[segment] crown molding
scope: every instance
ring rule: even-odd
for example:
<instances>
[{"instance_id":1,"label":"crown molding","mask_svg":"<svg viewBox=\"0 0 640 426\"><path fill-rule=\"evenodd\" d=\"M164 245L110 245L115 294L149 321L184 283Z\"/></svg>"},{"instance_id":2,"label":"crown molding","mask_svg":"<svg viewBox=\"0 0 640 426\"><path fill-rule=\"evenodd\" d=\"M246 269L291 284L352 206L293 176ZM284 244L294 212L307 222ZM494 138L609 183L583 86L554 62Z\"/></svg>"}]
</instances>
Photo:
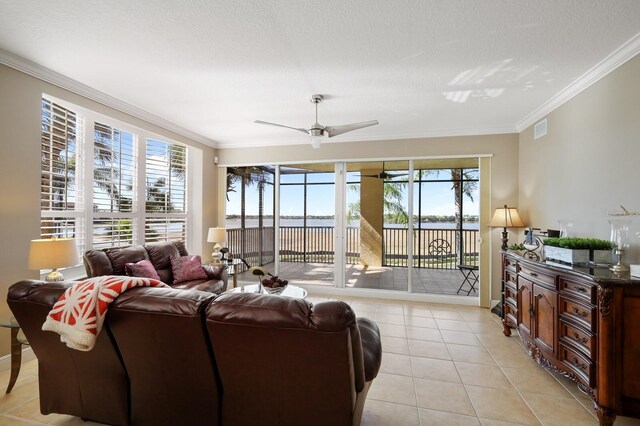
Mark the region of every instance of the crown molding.
<instances>
[{"instance_id":1,"label":"crown molding","mask_svg":"<svg viewBox=\"0 0 640 426\"><path fill-rule=\"evenodd\" d=\"M206 137L132 105L86 85L26 59L0 48L0 63L21 72L91 100L162 128L198 142L212 147L217 148L216 142Z\"/></svg>"},{"instance_id":2,"label":"crown molding","mask_svg":"<svg viewBox=\"0 0 640 426\"><path fill-rule=\"evenodd\" d=\"M518 133L515 126L504 126L502 127L468 129L454 129L429 132L396 132L376 133L363 137L352 136L348 137L341 136L336 139L329 139L323 140L322 145L327 144L356 142L373 141L434 138L445 137L480 136L499 134L503 134ZM249 148L273 146L310 145L308 138L304 137L278 138L272 138L254 139L229 142L218 142L217 147L221 149L242 148Z\"/></svg>"},{"instance_id":3,"label":"crown molding","mask_svg":"<svg viewBox=\"0 0 640 426\"><path fill-rule=\"evenodd\" d=\"M516 126L517 132L521 132L550 113L557 108L565 103L635 56L640 52L640 33L638 33L596 65L590 69L569 85L563 89L542 105L530 113L514 125Z\"/></svg>"}]
</instances>

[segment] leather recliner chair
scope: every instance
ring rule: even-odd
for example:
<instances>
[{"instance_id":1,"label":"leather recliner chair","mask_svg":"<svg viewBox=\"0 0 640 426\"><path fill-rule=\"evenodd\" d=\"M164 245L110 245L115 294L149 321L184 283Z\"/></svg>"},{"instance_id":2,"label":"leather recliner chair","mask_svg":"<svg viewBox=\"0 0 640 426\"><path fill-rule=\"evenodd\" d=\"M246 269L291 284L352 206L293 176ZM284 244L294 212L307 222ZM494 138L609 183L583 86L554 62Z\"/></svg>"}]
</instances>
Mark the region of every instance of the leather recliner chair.
<instances>
[{"instance_id":1,"label":"leather recliner chair","mask_svg":"<svg viewBox=\"0 0 640 426\"><path fill-rule=\"evenodd\" d=\"M213 347L223 390L222 424L229 425L271 424L276 425L359 425L367 392L380 367L381 357L381 345L378 327L372 320L357 317L348 304L337 301L328 301L312 304L305 300L250 293L227 293L213 300L206 310L206 322Z\"/></svg>"},{"instance_id":2,"label":"leather recliner chair","mask_svg":"<svg viewBox=\"0 0 640 426\"><path fill-rule=\"evenodd\" d=\"M216 295L199 291L187 291L163 288L132 288L121 295L110 305L106 322L115 339L130 381L131 425L182 425L199 426L219 424L220 398L219 379L203 319L205 307L214 299Z\"/></svg>"},{"instance_id":3,"label":"leather recliner chair","mask_svg":"<svg viewBox=\"0 0 640 426\"><path fill-rule=\"evenodd\" d=\"M67 414L103 423L115 425L129 425L129 380L124 366L121 361L119 352L109 328L105 325L98 336L93 350L86 352L71 349L61 342L59 334L42 331L42 325L53 306L68 287L72 286L74 282L47 283L37 280L25 280L10 286L7 298L9 306L25 334L33 351L38 359L38 373L40 404L40 409L43 414L58 413Z\"/></svg>"}]
</instances>

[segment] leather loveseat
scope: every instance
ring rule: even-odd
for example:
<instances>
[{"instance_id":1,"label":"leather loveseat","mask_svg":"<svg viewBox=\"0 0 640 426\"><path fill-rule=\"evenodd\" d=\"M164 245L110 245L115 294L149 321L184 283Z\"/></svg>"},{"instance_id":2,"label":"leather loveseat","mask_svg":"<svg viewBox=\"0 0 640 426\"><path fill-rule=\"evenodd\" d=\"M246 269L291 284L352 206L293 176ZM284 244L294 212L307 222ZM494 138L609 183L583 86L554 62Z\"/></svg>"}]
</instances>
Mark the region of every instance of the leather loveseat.
<instances>
[{"instance_id":1,"label":"leather loveseat","mask_svg":"<svg viewBox=\"0 0 640 426\"><path fill-rule=\"evenodd\" d=\"M8 303L38 358L41 412L45 414L56 412L114 425L328 425L359 425L367 392L380 367L381 357L380 336L376 324L365 318L357 318L349 306L343 302L329 301L312 304L304 300L249 293L227 293L220 296L196 290L188 291L165 288L134 288L122 294L111 305L93 351L81 352L66 347L55 333L40 330L46 315L71 282L49 283L26 279L11 286L8 295Z\"/></svg>"},{"instance_id":2,"label":"leather loveseat","mask_svg":"<svg viewBox=\"0 0 640 426\"><path fill-rule=\"evenodd\" d=\"M134 263L144 260L149 260L160 277L161 281L177 289L194 289L219 294L226 291L228 278L225 264L210 265L206 263L203 267L207 275L207 279L194 280L173 284L173 277L171 265L171 257L187 256L188 254L183 242L155 242L142 245L135 245L87 251L83 257L84 266L88 277L93 277L107 275L126 275L125 268L126 263Z\"/></svg>"}]
</instances>

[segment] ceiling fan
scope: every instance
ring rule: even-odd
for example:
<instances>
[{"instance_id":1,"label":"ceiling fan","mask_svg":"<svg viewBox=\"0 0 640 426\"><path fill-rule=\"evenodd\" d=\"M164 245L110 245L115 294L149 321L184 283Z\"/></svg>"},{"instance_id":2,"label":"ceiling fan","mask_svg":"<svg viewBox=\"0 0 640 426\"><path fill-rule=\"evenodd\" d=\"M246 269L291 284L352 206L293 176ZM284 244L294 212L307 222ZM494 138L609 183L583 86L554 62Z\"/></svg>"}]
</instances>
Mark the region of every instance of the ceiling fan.
<instances>
[{"instance_id":1,"label":"ceiling fan","mask_svg":"<svg viewBox=\"0 0 640 426\"><path fill-rule=\"evenodd\" d=\"M363 177L370 177L374 178L387 180L388 179L392 179L403 176L408 176L408 173L389 173L385 171L384 170L384 161L383 163L383 171L377 174L369 175L360 175Z\"/></svg>"},{"instance_id":2,"label":"ceiling fan","mask_svg":"<svg viewBox=\"0 0 640 426\"><path fill-rule=\"evenodd\" d=\"M254 123L286 128L306 133L310 136L311 144L313 148L319 148L323 136L327 136L328 138L352 131L379 124L378 120L373 120L364 122L335 126L323 126L318 123L318 104L322 102L324 98L322 95L316 94L311 96L310 102L315 104L315 122L309 129L301 128L296 128L284 125L258 120Z\"/></svg>"}]
</instances>

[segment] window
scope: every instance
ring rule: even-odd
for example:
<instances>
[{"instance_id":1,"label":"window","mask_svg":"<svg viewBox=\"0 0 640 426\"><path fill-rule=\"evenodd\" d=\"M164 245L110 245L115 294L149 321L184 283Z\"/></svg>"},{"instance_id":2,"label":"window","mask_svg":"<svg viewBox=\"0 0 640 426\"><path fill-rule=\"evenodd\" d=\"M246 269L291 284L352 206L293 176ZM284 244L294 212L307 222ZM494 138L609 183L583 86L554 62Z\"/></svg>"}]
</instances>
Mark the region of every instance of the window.
<instances>
[{"instance_id":1,"label":"window","mask_svg":"<svg viewBox=\"0 0 640 426\"><path fill-rule=\"evenodd\" d=\"M76 238L80 253L92 248L97 249L142 243L146 241L187 240L189 213L187 194L187 148L179 144L160 140L141 129L134 129L127 125L43 95L42 101L41 196L41 238L62 237Z\"/></svg>"},{"instance_id":2,"label":"window","mask_svg":"<svg viewBox=\"0 0 640 426\"><path fill-rule=\"evenodd\" d=\"M43 97L41 107L42 111L41 120L41 238L74 238L78 239L79 251L84 249L83 227L84 211L82 184L82 144L79 118L76 113Z\"/></svg>"}]
</instances>

